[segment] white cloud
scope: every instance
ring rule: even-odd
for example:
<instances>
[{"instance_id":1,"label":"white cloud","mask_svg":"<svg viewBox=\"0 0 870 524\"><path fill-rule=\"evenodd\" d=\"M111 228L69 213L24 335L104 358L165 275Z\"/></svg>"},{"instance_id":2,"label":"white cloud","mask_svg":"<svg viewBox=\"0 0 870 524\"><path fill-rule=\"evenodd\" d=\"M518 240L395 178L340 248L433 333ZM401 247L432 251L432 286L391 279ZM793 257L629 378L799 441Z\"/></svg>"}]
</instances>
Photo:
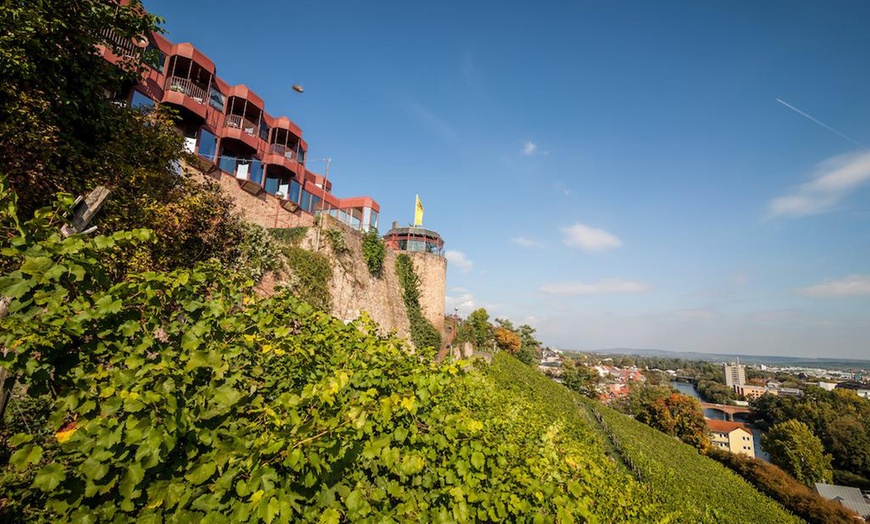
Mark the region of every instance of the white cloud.
<instances>
[{"instance_id":1,"label":"white cloud","mask_svg":"<svg viewBox=\"0 0 870 524\"><path fill-rule=\"evenodd\" d=\"M537 151L538 147L536 144L530 141L524 143L522 150L522 155L529 156L533 154Z\"/></svg>"},{"instance_id":2,"label":"white cloud","mask_svg":"<svg viewBox=\"0 0 870 524\"><path fill-rule=\"evenodd\" d=\"M557 182L554 186L556 190L562 193L566 197L571 195L572 193L571 189L567 187L561 182Z\"/></svg>"},{"instance_id":3,"label":"white cloud","mask_svg":"<svg viewBox=\"0 0 870 524\"><path fill-rule=\"evenodd\" d=\"M650 290L650 286L646 284L622 279L606 279L596 283L586 283L577 281L557 282L546 284L540 287L539 291L546 294L556 295L575 296L603 294L617 294L642 293Z\"/></svg>"},{"instance_id":4,"label":"white cloud","mask_svg":"<svg viewBox=\"0 0 870 524\"><path fill-rule=\"evenodd\" d=\"M470 272L473 268L473 261L469 260L463 252L453 250L449 250L445 252L445 257L449 263L455 265L461 272L466 273Z\"/></svg>"},{"instance_id":5,"label":"white cloud","mask_svg":"<svg viewBox=\"0 0 870 524\"><path fill-rule=\"evenodd\" d=\"M539 248L544 246L544 244L534 239L522 236L511 238L511 242L520 246L525 247L535 248Z\"/></svg>"},{"instance_id":6,"label":"white cloud","mask_svg":"<svg viewBox=\"0 0 870 524\"><path fill-rule=\"evenodd\" d=\"M836 280L828 280L818 284L798 289L798 293L806 296L817 297L840 297L870 295L870 275L852 275L850 276Z\"/></svg>"},{"instance_id":7,"label":"white cloud","mask_svg":"<svg viewBox=\"0 0 870 524\"><path fill-rule=\"evenodd\" d=\"M464 292L453 295L447 295L445 298L445 309L447 313L457 312L465 316L476 308L475 296L469 292Z\"/></svg>"},{"instance_id":8,"label":"white cloud","mask_svg":"<svg viewBox=\"0 0 870 524\"><path fill-rule=\"evenodd\" d=\"M853 192L864 185L870 183L870 151L836 156L828 159L818 165L814 179L796 188L788 194L774 199L769 203L768 210L770 216L797 217L823 213L831 211Z\"/></svg>"},{"instance_id":9,"label":"white cloud","mask_svg":"<svg viewBox=\"0 0 870 524\"><path fill-rule=\"evenodd\" d=\"M597 253L620 247L624 244L618 237L602 229L592 227L579 223L572 226L560 228L563 235L563 243L570 247L577 247L585 251Z\"/></svg>"}]
</instances>

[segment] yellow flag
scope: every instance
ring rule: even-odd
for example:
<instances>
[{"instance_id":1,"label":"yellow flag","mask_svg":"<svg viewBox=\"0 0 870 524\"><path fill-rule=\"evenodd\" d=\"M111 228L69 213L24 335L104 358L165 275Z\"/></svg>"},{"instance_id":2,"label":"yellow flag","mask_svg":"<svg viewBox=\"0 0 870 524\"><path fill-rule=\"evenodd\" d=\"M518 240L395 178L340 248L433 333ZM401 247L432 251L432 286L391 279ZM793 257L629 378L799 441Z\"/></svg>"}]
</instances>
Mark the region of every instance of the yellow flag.
<instances>
[{"instance_id":1,"label":"yellow flag","mask_svg":"<svg viewBox=\"0 0 870 524\"><path fill-rule=\"evenodd\" d=\"M416 195L415 217L414 222L414 226L422 226L423 222L423 217L424 209L421 201L419 195Z\"/></svg>"}]
</instances>

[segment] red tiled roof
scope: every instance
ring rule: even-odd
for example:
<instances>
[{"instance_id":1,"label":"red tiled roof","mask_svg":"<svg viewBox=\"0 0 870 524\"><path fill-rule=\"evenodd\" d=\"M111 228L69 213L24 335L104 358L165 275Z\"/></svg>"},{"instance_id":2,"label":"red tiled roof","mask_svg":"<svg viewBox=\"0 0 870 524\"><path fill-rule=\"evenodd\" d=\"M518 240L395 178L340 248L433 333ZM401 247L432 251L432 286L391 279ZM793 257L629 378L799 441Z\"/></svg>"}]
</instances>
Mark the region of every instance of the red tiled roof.
<instances>
[{"instance_id":1,"label":"red tiled roof","mask_svg":"<svg viewBox=\"0 0 870 524\"><path fill-rule=\"evenodd\" d=\"M711 419L706 419L707 427L712 431L724 433L729 433L736 429L741 429L752 435L751 429L744 424L739 422L732 422L723 420Z\"/></svg>"}]
</instances>

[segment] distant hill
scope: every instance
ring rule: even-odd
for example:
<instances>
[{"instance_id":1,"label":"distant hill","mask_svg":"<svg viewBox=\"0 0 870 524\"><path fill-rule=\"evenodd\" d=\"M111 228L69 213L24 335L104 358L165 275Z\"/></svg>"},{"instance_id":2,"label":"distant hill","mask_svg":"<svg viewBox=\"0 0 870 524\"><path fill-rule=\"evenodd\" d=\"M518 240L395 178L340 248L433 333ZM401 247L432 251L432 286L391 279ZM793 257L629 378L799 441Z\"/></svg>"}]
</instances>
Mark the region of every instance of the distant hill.
<instances>
[{"instance_id":1,"label":"distant hill","mask_svg":"<svg viewBox=\"0 0 870 524\"><path fill-rule=\"evenodd\" d=\"M625 355L648 356L717 362L729 362L739 358L741 362L749 364L760 364L782 366L806 367L830 369L853 369L857 368L870 370L870 360L847 359L837 358L820 358L752 355L691 352L683 352L655 349L610 348L591 351L562 350L568 352L578 352L608 355Z\"/></svg>"}]
</instances>

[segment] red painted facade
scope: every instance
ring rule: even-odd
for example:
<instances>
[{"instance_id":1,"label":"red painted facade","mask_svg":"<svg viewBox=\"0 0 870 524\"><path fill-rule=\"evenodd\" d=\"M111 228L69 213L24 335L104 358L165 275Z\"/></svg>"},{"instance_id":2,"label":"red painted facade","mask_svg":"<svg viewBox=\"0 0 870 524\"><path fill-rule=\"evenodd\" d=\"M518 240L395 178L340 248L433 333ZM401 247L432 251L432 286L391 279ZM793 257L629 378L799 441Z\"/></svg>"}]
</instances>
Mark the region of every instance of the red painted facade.
<instances>
[{"instance_id":1,"label":"red painted facade","mask_svg":"<svg viewBox=\"0 0 870 524\"><path fill-rule=\"evenodd\" d=\"M139 59L146 49L159 59L150 62L140 81L126 96L126 102L134 106L164 104L179 110L178 126L185 139L185 148L236 179L241 187L253 194L267 192L287 202L286 208L298 207L296 213L327 213L355 228L365 230L378 227L379 205L370 197L339 198L332 194L332 183L324 176L311 172L305 167L308 145L302 138L302 129L286 116L273 116L267 113L264 100L245 85L230 85L217 76L215 64L203 53L190 43L174 44L159 34L150 34L147 39L121 40L108 31L104 36L123 49L121 57L101 45L98 50L107 61L116 64L126 59Z\"/></svg>"}]
</instances>

